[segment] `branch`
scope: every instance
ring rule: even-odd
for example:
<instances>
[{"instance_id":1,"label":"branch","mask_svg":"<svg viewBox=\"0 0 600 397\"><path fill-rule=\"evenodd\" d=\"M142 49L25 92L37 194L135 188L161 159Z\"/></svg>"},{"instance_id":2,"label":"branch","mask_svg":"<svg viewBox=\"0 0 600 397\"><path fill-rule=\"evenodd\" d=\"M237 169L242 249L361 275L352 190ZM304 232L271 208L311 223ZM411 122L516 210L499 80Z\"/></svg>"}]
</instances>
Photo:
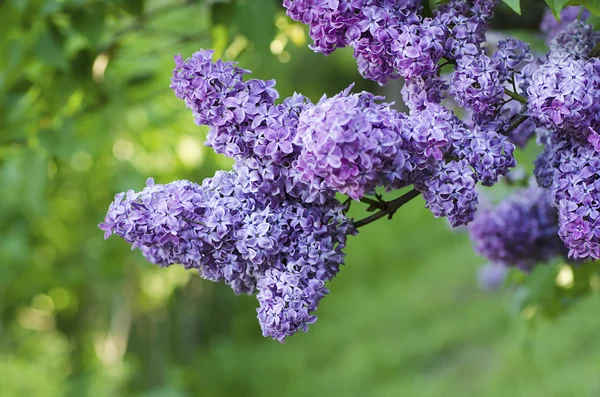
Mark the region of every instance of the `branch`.
<instances>
[{"instance_id":1,"label":"branch","mask_svg":"<svg viewBox=\"0 0 600 397\"><path fill-rule=\"evenodd\" d=\"M520 115L515 116L513 120L509 125L506 130L503 131L503 135L508 135L509 133L517 128L530 117L522 114L518 114Z\"/></svg>"},{"instance_id":2,"label":"branch","mask_svg":"<svg viewBox=\"0 0 600 397\"><path fill-rule=\"evenodd\" d=\"M385 207L376 213L358 221L353 224L357 228L367 225L377 220L386 216L390 219L397 210L402 206L414 198L421 194L416 189L412 189L412 190L393 200L389 202L385 202Z\"/></svg>"},{"instance_id":3,"label":"branch","mask_svg":"<svg viewBox=\"0 0 600 397\"><path fill-rule=\"evenodd\" d=\"M375 195L377 199L372 199L368 197L365 197L361 198L360 202L370 205L367 209L368 212L374 211L374 210L378 209L382 210L386 208L388 204L387 202L383 200L381 195Z\"/></svg>"}]
</instances>

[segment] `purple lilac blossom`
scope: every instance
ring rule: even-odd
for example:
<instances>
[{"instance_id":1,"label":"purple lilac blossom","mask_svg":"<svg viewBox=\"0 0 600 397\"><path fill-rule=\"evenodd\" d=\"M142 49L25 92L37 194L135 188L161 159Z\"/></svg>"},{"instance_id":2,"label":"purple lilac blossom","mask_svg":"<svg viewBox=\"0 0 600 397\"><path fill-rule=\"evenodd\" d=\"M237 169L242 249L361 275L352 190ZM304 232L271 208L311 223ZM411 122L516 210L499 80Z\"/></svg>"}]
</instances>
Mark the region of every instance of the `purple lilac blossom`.
<instances>
[{"instance_id":1,"label":"purple lilac blossom","mask_svg":"<svg viewBox=\"0 0 600 397\"><path fill-rule=\"evenodd\" d=\"M191 109L198 125L208 125L210 129L205 143L219 153L225 154L229 157L243 156L249 156L257 134L254 118L261 112L261 107L265 109L272 107L279 94L274 87L275 81L249 80L243 82L243 76L251 72L235 66L235 63L219 60L212 62L213 50L202 50L193 54L191 58L184 60L179 54L175 58L176 64L171 81L171 86L178 98L184 100L187 107Z\"/></svg>"},{"instance_id":2,"label":"purple lilac blossom","mask_svg":"<svg viewBox=\"0 0 600 397\"><path fill-rule=\"evenodd\" d=\"M514 78L515 72L519 71L527 64L533 61L534 57L528 44L520 40L509 38L499 42L498 44L497 51L492 55L492 59L498 59L498 69L500 72L501 80L508 78Z\"/></svg>"},{"instance_id":3,"label":"purple lilac blossom","mask_svg":"<svg viewBox=\"0 0 600 397\"><path fill-rule=\"evenodd\" d=\"M434 18L439 26L443 26L448 31L446 40L444 44L445 51L443 57L449 60L456 60L461 58L466 55L475 55L481 52L481 45L485 40L485 34L489 27L489 21L493 16L493 8L495 4L495 0L477 0L473 1L459 0L453 0L447 3L440 4L434 12Z\"/></svg>"},{"instance_id":4,"label":"purple lilac blossom","mask_svg":"<svg viewBox=\"0 0 600 397\"><path fill-rule=\"evenodd\" d=\"M481 114L484 116L492 116L502 101L504 94L503 82L504 78L503 71L505 66L496 58L491 58L482 53L474 56L466 55L457 60L457 65L455 70L451 76L450 93L454 98L458 104L468 110L472 110L476 114Z\"/></svg>"},{"instance_id":5,"label":"purple lilac blossom","mask_svg":"<svg viewBox=\"0 0 600 397\"><path fill-rule=\"evenodd\" d=\"M426 103L431 103L440 104L445 97L444 93L449 87L449 86L445 79L434 76L424 78L422 77L416 77L406 80L401 90L403 100L412 113L424 110L426 107Z\"/></svg>"},{"instance_id":6,"label":"purple lilac blossom","mask_svg":"<svg viewBox=\"0 0 600 397\"><path fill-rule=\"evenodd\" d=\"M582 7L578 6L570 6L562 9L560 13L560 21L557 20L550 9L546 9L540 25L540 31L546 34L546 39L548 43L560 32L567 26L578 19L585 22L590 15L590 12Z\"/></svg>"},{"instance_id":7,"label":"purple lilac blossom","mask_svg":"<svg viewBox=\"0 0 600 397\"><path fill-rule=\"evenodd\" d=\"M450 147L450 140L449 136L455 128L456 119L451 111L441 105L433 103L425 103L422 111L414 112L407 118L402 130L402 138L407 144L407 149L410 154L409 160L414 170L424 170L436 165L443 159L445 154Z\"/></svg>"},{"instance_id":8,"label":"purple lilac blossom","mask_svg":"<svg viewBox=\"0 0 600 397\"><path fill-rule=\"evenodd\" d=\"M493 122L483 126L475 125L469 127L456 120L455 127L449 135L452 147L450 153L454 156L460 159L465 159L475 172L479 181L485 186L491 186L498 182L500 176L507 175L511 168L516 167L516 161L513 155L515 146L510 141L508 137L499 133L498 124Z\"/></svg>"},{"instance_id":9,"label":"purple lilac blossom","mask_svg":"<svg viewBox=\"0 0 600 397\"><path fill-rule=\"evenodd\" d=\"M589 132L588 127L593 126L600 120L600 76L594 61L581 59L564 58L559 60L551 59L540 67L533 73L531 83L527 90L529 95L528 100L529 114L537 119L548 128L558 128L569 134L586 137Z\"/></svg>"},{"instance_id":10,"label":"purple lilac blossom","mask_svg":"<svg viewBox=\"0 0 600 397\"><path fill-rule=\"evenodd\" d=\"M436 75L438 71L438 62L441 58L444 52L443 43L445 39L445 31L430 18L426 18L416 23L402 25L400 34L391 43L391 50L394 56L394 66L398 72L406 79L418 77L426 77Z\"/></svg>"},{"instance_id":11,"label":"purple lilac blossom","mask_svg":"<svg viewBox=\"0 0 600 397\"><path fill-rule=\"evenodd\" d=\"M203 277L215 281L224 281L232 287L236 293L250 292L254 289L255 281L251 276L253 264L236 255L230 246L236 232L245 217L250 215L252 203L244 200L234 188L230 173L218 172L214 178L206 180L202 186L186 181L176 181L166 185L154 184L153 179L148 180L147 187L138 193L130 191L116 195L100 228L105 231L105 239L112 234L119 235L135 248L140 248L149 261L162 266L167 266L178 263L187 268L195 268L200 270Z\"/></svg>"},{"instance_id":12,"label":"purple lilac blossom","mask_svg":"<svg viewBox=\"0 0 600 397\"><path fill-rule=\"evenodd\" d=\"M515 266L524 270L530 270L533 265L545 262L562 253L564 248L558 236L557 214L547 190L537 187L530 187L515 192L495 207L487 208L480 208L473 221L469 226L469 233L476 252L495 263L507 266Z\"/></svg>"},{"instance_id":13,"label":"purple lilac blossom","mask_svg":"<svg viewBox=\"0 0 600 397\"><path fill-rule=\"evenodd\" d=\"M320 300L328 291L324 286L324 281L309 275L311 271L308 266L299 265L291 263L288 270L268 269L258 282L258 292L257 297L260 306L257 310L257 316L264 336L283 342L285 338L292 335L300 330L304 332L308 332L308 326L316 321L317 317L311 313L315 311Z\"/></svg>"},{"instance_id":14,"label":"purple lilac blossom","mask_svg":"<svg viewBox=\"0 0 600 397\"><path fill-rule=\"evenodd\" d=\"M283 4L287 11L288 16L309 26L310 35L314 42L310 47L315 51L327 54L332 52L337 48L349 46L353 48L360 73L366 78L374 80L383 85L390 78L399 77L393 66L394 58L388 51L393 38L399 35L401 26L407 23L416 23L420 20L417 14L421 7L421 2L414 0L391 1L386 0L284 0Z\"/></svg>"},{"instance_id":15,"label":"purple lilac blossom","mask_svg":"<svg viewBox=\"0 0 600 397\"><path fill-rule=\"evenodd\" d=\"M431 170L431 176L417 181L414 187L421 192L426 203L426 207L432 212L435 217L446 216L452 227L464 225L472 221L476 210L476 206L478 202L478 195L475 188L477 180L476 175L465 160L440 162Z\"/></svg>"},{"instance_id":16,"label":"purple lilac blossom","mask_svg":"<svg viewBox=\"0 0 600 397\"><path fill-rule=\"evenodd\" d=\"M595 32L593 26L580 21L577 21L565 26L564 30L560 31L551 41L549 45L550 49L548 56L549 59L556 59L560 60L566 57L574 57L579 58L588 56L592 48L597 44L600 39L600 32Z\"/></svg>"},{"instance_id":17,"label":"purple lilac blossom","mask_svg":"<svg viewBox=\"0 0 600 397\"><path fill-rule=\"evenodd\" d=\"M513 154L514 150L514 145L509 141L507 137L500 134L493 129L487 130L475 127L471 129L463 129L463 136L461 140L456 142L454 153L460 158L464 158L475 171L478 179L483 186L491 186L497 183L499 177L507 174L516 164Z\"/></svg>"},{"instance_id":18,"label":"purple lilac blossom","mask_svg":"<svg viewBox=\"0 0 600 397\"><path fill-rule=\"evenodd\" d=\"M319 103L301 114L295 143L302 148L296 167L300 174L300 179L310 185L316 180L323 180L326 186L331 190L346 194L357 201L365 195L373 193L376 187L383 186L390 189L402 184L402 175L407 175L411 171L401 134L402 127L405 116L390 108L388 103L377 103L381 98L365 92L358 94L351 94L347 90L331 98L323 97ZM391 185L388 177L392 172L399 175L398 182Z\"/></svg>"},{"instance_id":19,"label":"purple lilac blossom","mask_svg":"<svg viewBox=\"0 0 600 397\"><path fill-rule=\"evenodd\" d=\"M559 235L564 242L570 258L583 261L590 259L595 260L600 258L600 183L598 177L600 173L600 159L593 145L586 141L582 141L572 138L563 138L555 134L553 141L536 162L537 176L540 183L548 184L551 178L550 192L559 214Z\"/></svg>"},{"instance_id":20,"label":"purple lilac blossom","mask_svg":"<svg viewBox=\"0 0 600 397\"><path fill-rule=\"evenodd\" d=\"M223 281L237 293L254 293L257 286L266 285L269 281L261 281L267 272L272 275L274 271L286 272L296 269L304 269L298 276L305 286L321 285L334 277L343 261L346 236L355 232L352 225L342 212L343 206L333 198L321 206L292 201L276 202L255 200L255 196L244 191L245 185L239 182L237 173L218 171L213 178L208 178L200 185L185 181L177 181L164 185L155 184L150 178L145 189L138 193L131 191L117 195L100 227L107 238L112 234L117 234L142 252L148 260L162 266L178 263L187 268L196 268L204 278L214 281ZM315 317L280 319L276 328L271 332L268 327L273 324L259 315L263 332L281 341L283 336L277 333L282 321L288 321L288 335L314 321ZM261 291L260 303L263 309L265 292ZM316 300L310 311L316 310Z\"/></svg>"}]
</instances>

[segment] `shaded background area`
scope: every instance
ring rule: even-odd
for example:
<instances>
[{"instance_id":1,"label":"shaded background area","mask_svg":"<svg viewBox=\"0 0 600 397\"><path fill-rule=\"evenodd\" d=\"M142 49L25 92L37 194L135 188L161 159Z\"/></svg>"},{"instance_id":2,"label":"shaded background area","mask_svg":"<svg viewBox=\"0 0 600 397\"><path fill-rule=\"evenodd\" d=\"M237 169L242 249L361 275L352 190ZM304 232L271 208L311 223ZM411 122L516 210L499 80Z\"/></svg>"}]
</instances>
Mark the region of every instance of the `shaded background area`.
<instances>
[{"instance_id":1,"label":"shaded background area","mask_svg":"<svg viewBox=\"0 0 600 397\"><path fill-rule=\"evenodd\" d=\"M262 337L255 316L256 300L251 296L235 296L228 287L202 280L196 273L175 267L161 269L150 264L117 237L104 242L97 226L116 192L142 188L150 175L160 184L183 178L197 182L232 163L201 145L207 129L195 126L190 113L168 88L175 53L188 56L200 48L215 48L218 56L237 60L257 78L275 78L282 98L297 90L317 101L323 93L333 95L355 81L357 90L366 89L398 98L399 83L380 88L360 78L348 48L325 57L308 50L305 28L287 19L278 1L264 0L225 2L197 0L8 0L0 3L0 226L0 396L262 396L455 396L575 396L600 396L600 349L598 345L600 294L595 291L556 319L541 318L533 305L524 306L513 290L487 295L477 288L476 271L483 260L476 257L464 232L451 231L444 220L434 220L419 198L406 206L393 219L368 226L349 241L346 266L329 286L332 293L322 301L310 333L293 336L285 346ZM508 13L496 20L512 20L522 35L541 41L526 30L537 25L541 12L534 11L519 19ZM554 286L554 272L540 281L542 287ZM529 160L536 147L521 157Z\"/></svg>"}]
</instances>

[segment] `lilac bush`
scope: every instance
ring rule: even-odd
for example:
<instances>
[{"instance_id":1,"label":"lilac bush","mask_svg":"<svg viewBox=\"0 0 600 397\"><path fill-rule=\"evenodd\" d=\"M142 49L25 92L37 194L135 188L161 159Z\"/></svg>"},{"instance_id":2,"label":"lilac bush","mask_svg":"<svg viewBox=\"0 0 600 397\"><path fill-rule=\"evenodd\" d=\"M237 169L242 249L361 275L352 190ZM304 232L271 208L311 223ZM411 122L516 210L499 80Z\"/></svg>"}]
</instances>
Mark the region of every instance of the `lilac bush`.
<instances>
[{"instance_id":1,"label":"lilac bush","mask_svg":"<svg viewBox=\"0 0 600 397\"><path fill-rule=\"evenodd\" d=\"M203 278L228 284L236 293L257 294L257 316L263 335L281 341L314 323L319 302L328 292L325 284L335 276L343 263L347 236L357 234L357 229L384 217L390 218L406 202L420 196L434 217L446 217L452 227L467 225L475 250L494 264L480 275L482 285L498 286L511 266L527 271L560 255L579 262L600 259L600 87L599 34L584 22L589 14L580 8L566 8L560 23L545 15L540 29L547 34L550 50L546 56L534 55L528 43L509 37L500 41L493 52L485 39L495 7L495 0L450 0L431 9L414 0L283 0L288 16L308 26L313 50L327 55L341 47L351 47L361 75L382 85L392 78L405 78L401 94L410 112L402 114L383 98L368 92L352 93L352 87L314 103L299 93L280 100L273 80L246 79L249 72L233 62L213 59L212 50L200 50L187 59L177 55L170 87L191 111L196 124L210 127L205 144L234 161L232 171L221 171L200 183L177 181L162 185L149 179L144 190L118 193L100 227L107 237L116 233L159 267L177 264L197 270ZM514 149L526 147L533 137L544 147L535 163L535 185L518 190L494 207L481 199L482 187L490 187L503 180L512 185L518 179L506 177L516 165ZM352 201L366 202L373 214L355 221L346 214ZM383 201L377 189L392 191L406 188L407 192L392 201Z\"/></svg>"}]
</instances>

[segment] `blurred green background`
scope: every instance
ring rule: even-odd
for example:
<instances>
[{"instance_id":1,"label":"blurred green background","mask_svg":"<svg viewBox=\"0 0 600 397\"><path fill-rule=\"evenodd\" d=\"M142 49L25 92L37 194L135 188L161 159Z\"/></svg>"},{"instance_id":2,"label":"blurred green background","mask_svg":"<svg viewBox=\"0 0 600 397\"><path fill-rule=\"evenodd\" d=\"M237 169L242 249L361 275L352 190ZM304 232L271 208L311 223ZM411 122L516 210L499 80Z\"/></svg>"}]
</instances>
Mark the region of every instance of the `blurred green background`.
<instances>
[{"instance_id":1,"label":"blurred green background","mask_svg":"<svg viewBox=\"0 0 600 397\"><path fill-rule=\"evenodd\" d=\"M444 220L434 220L419 198L401 209L392 222L382 221L367 227L349 241L346 266L329 286L331 292L318 309L319 320L307 334L296 335L283 345L262 337L256 319L254 296L235 296L228 287L202 280L196 273L176 267L161 269L150 264L118 237L106 241L97 227L115 193L132 188L140 191L149 175L161 183L183 178L198 181L232 164L201 145L207 129L196 127L189 112L168 87L175 53L188 56L200 48L215 48L218 56L237 60L258 78L275 79L282 98L297 90L316 101L323 94L333 95L350 84L398 99L399 82L382 89L360 78L348 48L327 57L309 51L305 28L288 19L278 1L138 0L0 0L0 227L0 396L131 396L166 397L195 396L532 396L600 396L599 279L593 277L589 293L560 317L550 319L538 315L538 307L522 295L537 289L543 297L554 296L557 266L548 267L533 283L513 274L523 287L494 294L480 292L476 280L477 268L485 261L476 257L464 232L451 231Z\"/></svg>"}]
</instances>

